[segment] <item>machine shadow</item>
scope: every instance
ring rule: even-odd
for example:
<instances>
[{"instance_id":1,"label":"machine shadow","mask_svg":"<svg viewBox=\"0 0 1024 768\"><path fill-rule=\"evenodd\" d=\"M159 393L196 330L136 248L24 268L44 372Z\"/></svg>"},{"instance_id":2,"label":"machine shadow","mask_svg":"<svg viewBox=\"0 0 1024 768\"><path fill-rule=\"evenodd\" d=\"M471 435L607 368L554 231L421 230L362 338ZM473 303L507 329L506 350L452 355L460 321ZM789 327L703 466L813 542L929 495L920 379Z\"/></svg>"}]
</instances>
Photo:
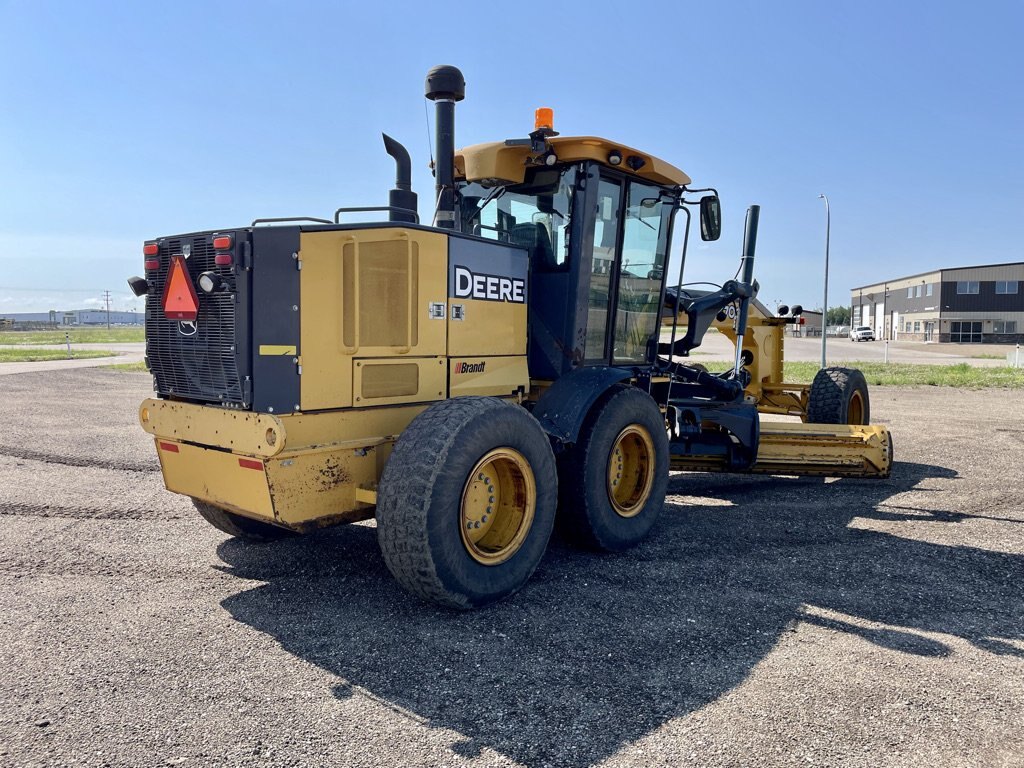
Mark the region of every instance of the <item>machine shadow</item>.
<instances>
[{"instance_id":1,"label":"machine shadow","mask_svg":"<svg viewBox=\"0 0 1024 768\"><path fill-rule=\"evenodd\" d=\"M400 590L383 565L372 526L351 526L265 548L227 540L218 550L230 573L267 582L222 601L234 618L276 638L287 651L344 679L331 693L339 697L366 693L435 726L453 729L466 737L452 749L469 758L486 746L525 764L585 765L608 757L667 721L709 704L745 679L795 621L809 621L905 653L935 656L951 652L943 643L921 636L918 631L950 633L994 653L1021 654L1009 641L1023 639L1020 587L1024 558L961 546L941 546L849 526L854 517L893 516L879 506L892 496L936 478L956 478L951 469L898 462L890 480L823 480L678 474L671 479L669 503L651 539L631 552L610 556L581 552L555 542L537 573L520 594L490 609L458 614L422 604ZM852 623L807 612L812 606L900 628L867 630ZM963 513L946 509L931 520L962 519Z\"/></svg>"}]
</instances>

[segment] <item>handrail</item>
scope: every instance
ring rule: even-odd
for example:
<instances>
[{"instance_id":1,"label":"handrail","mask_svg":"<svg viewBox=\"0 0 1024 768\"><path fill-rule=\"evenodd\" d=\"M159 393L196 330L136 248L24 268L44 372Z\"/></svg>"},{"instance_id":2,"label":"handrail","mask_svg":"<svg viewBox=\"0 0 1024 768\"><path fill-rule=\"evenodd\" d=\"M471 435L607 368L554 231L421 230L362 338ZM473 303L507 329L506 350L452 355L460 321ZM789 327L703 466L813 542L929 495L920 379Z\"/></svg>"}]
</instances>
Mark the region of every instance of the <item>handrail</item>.
<instances>
[{"instance_id":1,"label":"handrail","mask_svg":"<svg viewBox=\"0 0 1024 768\"><path fill-rule=\"evenodd\" d=\"M419 217L417 212L413 210L401 207L391 206L369 206L365 207L343 207L336 210L334 216L334 221L329 223L340 223L340 213L346 213L384 211L394 213L400 213L413 216L415 224L419 224Z\"/></svg>"},{"instance_id":2,"label":"handrail","mask_svg":"<svg viewBox=\"0 0 1024 768\"><path fill-rule=\"evenodd\" d=\"M262 223L276 223L292 221L309 221L326 224L336 223L329 220L313 217L300 216L298 217L259 218L252 221L251 226L255 226Z\"/></svg>"}]
</instances>

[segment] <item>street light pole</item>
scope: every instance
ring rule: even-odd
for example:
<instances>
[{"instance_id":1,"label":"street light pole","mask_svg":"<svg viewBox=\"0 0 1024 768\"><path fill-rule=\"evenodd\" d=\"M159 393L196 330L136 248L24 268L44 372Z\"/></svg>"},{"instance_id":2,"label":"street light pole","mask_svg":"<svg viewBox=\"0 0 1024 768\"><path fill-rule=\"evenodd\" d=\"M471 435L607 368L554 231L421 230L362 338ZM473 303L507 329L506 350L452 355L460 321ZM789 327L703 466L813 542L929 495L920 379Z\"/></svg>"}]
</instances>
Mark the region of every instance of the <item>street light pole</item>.
<instances>
[{"instance_id":1,"label":"street light pole","mask_svg":"<svg viewBox=\"0 0 1024 768\"><path fill-rule=\"evenodd\" d=\"M820 194L819 199L825 200L826 212L826 240L824 270L824 288L822 320L821 361L820 366L823 370L826 366L827 313L828 309L828 280L829 258L830 234L830 210L828 198L825 194Z\"/></svg>"}]
</instances>

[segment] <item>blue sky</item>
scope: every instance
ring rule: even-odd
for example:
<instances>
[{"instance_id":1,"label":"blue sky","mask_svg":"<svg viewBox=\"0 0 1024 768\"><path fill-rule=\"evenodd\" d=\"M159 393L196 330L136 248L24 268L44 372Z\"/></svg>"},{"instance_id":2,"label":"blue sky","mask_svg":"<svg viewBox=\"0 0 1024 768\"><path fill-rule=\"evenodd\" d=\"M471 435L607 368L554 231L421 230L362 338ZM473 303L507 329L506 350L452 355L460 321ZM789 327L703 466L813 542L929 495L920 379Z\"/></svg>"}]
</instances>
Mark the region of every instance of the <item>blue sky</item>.
<instances>
[{"instance_id":1,"label":"blue sky","mask_svg":"<svg viewBox=\"0 0 1024 768\"><path fill-rule=\"evenodd\" d=\"M818 193L828 193L832 207L830 304L845 304L852 286L935 267L1024 260L1019 231L1024 205L1023 3L664 3L648 6L604 2L533 4L227 2L121 3L0 0L0 313L95 306L104 288L114 291L116 309L133 306L123 279L141 270L141 241L164 234L245 224L257 216L328 215L338 206L384 204L394 168L380 143L382 129L406 144L414 157L414 182L424 214L431 198L422 78L432 64L455 63L467 76L467 97L457 112L457 145L526 135L536 106L551 106L562 134L599 134L653 153L686 170L697 186L716 185L723 197L725 233L719 242L693 248L687 279L724 280L736 270L746 205L762 205L757 272L763 300L820 305L825 213Z\"/></svg>"}]
</instances>

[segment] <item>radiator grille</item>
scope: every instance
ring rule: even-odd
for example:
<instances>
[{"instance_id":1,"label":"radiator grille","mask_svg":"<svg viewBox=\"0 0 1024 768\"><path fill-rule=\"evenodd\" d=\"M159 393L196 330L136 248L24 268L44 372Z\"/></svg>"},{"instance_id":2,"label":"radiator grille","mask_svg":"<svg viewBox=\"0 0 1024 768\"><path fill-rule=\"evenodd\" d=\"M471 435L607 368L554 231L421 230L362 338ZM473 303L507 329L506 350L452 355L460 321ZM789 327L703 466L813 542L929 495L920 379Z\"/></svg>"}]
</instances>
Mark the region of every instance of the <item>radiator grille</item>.
<instances>
[{"instance_id":1,"label":"radiator grille","mask_svg":"<svg viewBox=\"0 0 1024 768\"><path fill-rule=\"evenodd\" d=\"M349 347L412 347L418 344L418 319L415 308L418 291L418 243L406 241L373 241L359 244L358 250L353 243L345 244L343 251L343 343Z\"/></svg>"},{"instance_id":2,"label":"radiator grille","mask_svg":"<svg viewBox=\"0 0 1024 768\"><path fill-rule=\"evenodd\" d=\"M156 382L156 390L161 395L207 402L244 405L243 389L236 356L236 286L232 266L215 266L212 234L168 238L160 242L159 269L149 273L150 285L146 305L146 332L148 361ZM171 258L183 254L186 245L192 250L185 262L199 298L199 312L194 326L165 318L161 305ZM227 283L228 291L206 294L198 290L198 277L204 271L214 271Z\"/></svg>"},{"instance_id":3,"label":"radiator grille","mask_svg":"<svg viewBox=\"0 0 1024 768\"><path fill-rule=\"evenodd\" d=\"M419 366L415 363L404 363L402 364L368 364L363 366L361 394L365 398L373 398L394 397L416 395L419 390Z\"/></svg>"}]
</instances>

